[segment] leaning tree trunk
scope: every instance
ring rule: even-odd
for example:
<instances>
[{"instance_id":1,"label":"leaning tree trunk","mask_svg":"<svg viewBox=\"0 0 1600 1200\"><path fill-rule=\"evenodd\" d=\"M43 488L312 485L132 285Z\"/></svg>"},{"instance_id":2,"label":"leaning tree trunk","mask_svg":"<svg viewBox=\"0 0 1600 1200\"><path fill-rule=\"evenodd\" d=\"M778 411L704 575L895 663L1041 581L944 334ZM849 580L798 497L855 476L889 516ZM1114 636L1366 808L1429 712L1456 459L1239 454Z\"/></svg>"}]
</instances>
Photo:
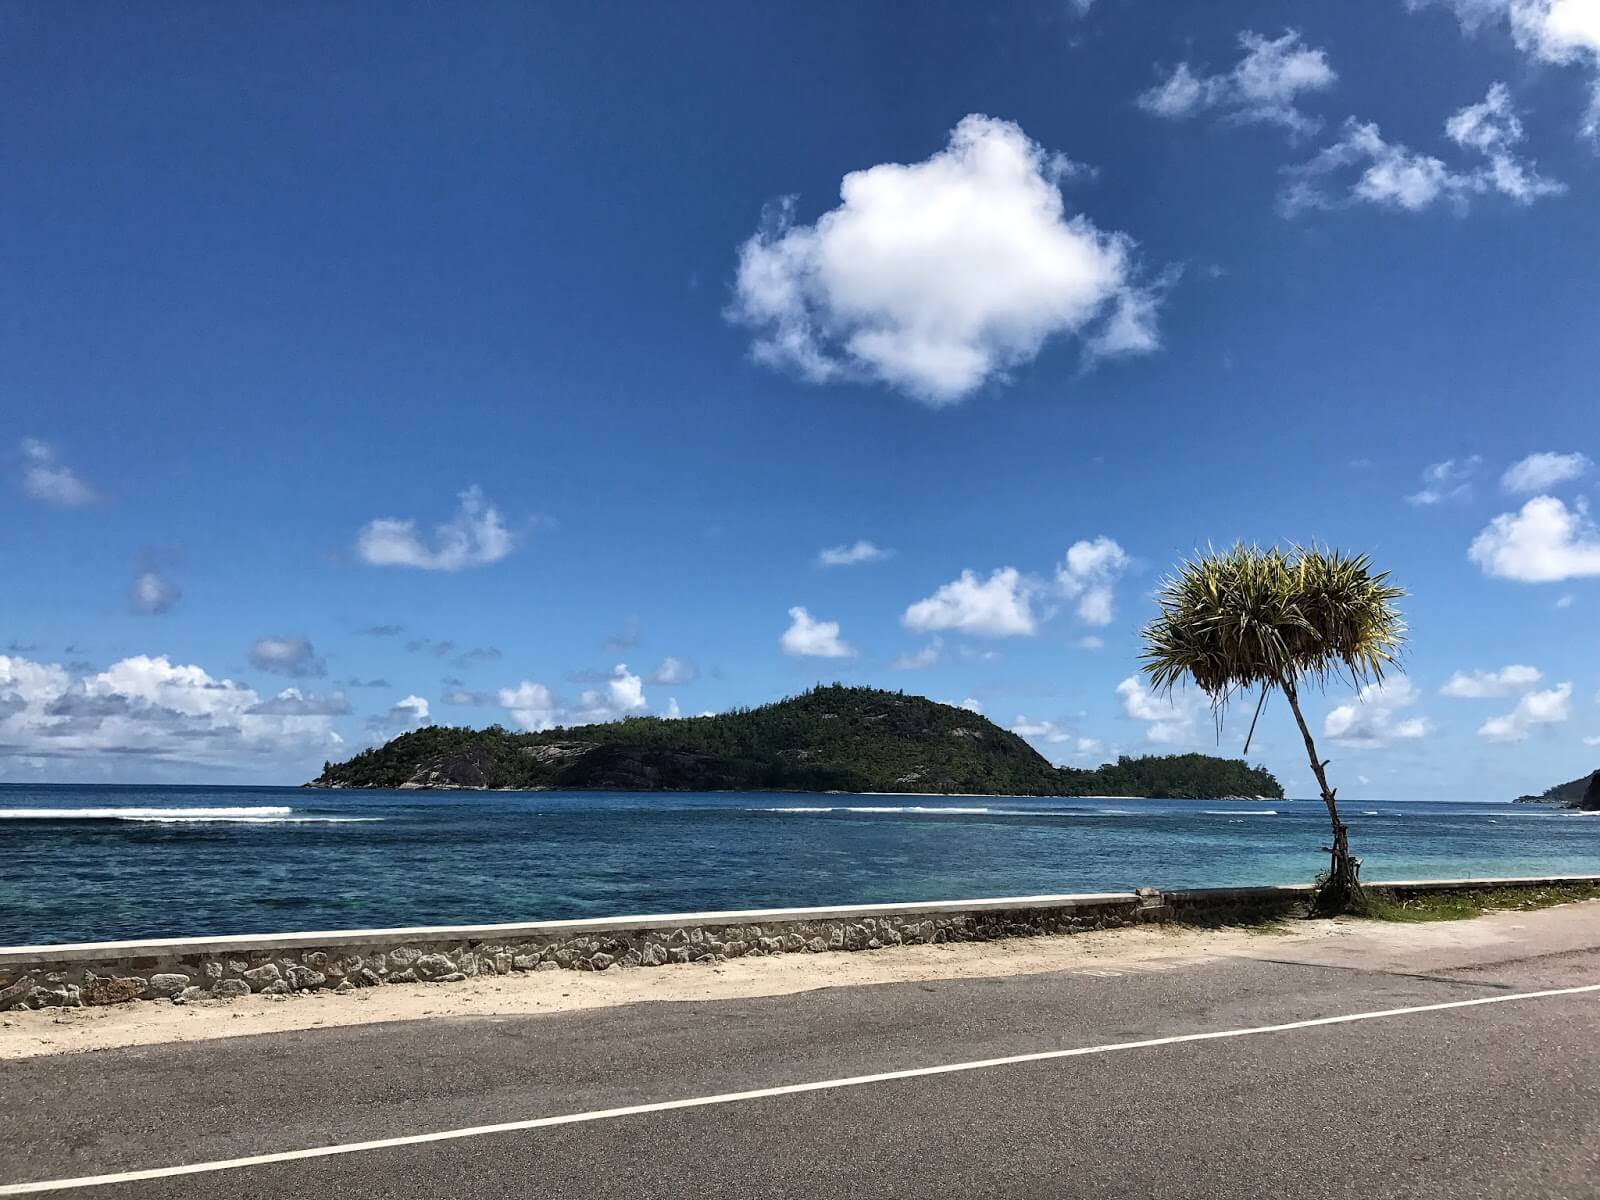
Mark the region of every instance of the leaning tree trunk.
<instances>
[{"instance_id":1,"label":"leaning tree trunk","mask_svg":"<svg viewBox=\"0 0 1600 1200\"><path fill-rule=\"evenodd\" d=\"M1320 787L1321 796L1327 808L1332 828L1332 845L1326 848L1330 854L1330 868L1326 879L1318 889L1314 902L1314 911L1321 915L1333 915L1351 911L1358 907L1361 896L1359 875L1360 860L1351 855L1348 843L1348 828L1340 819L1336 805L1336 790L1329 786L1325 772L1326 761L1320 759L1311 734L1299 706L1297 694L1292 682L1284 682L1282 687L1304 740L1312 770Z\"/></svg>"}]
</instances>

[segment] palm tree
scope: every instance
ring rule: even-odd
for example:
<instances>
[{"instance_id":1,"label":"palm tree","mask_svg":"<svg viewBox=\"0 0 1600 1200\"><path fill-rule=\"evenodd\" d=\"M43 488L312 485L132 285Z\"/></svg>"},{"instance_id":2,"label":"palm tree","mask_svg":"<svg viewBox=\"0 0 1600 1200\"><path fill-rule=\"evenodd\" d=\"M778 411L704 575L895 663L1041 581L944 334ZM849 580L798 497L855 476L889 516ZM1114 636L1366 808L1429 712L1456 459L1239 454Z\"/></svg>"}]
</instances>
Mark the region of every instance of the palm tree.
<instances>
[{"instance_id":1,"label":"palm tree","mask_svg":"<svg viewBox=\"0 0 1600 1200\"><path fill-rule=\"evenodd\" d=\"M1274 688L1282 693L1292 710L1332 824L1330 872L1317 891L1315 909L1323 913L1349 911L1360 902L1359 861L1350 854L1347 828L1339 818L1336 799L1300 705L1300 688L1306 681L1324 688L1330 679L1346 679L1353 688L1382 681L1385 669L1396 665L1407 629L1394 603L1406 593L1388 582L1388 572L1374 572L1370 557L1311 547L1265 548L1240 544L1225 553L1198 554L1161 583L1156 598L1160 613L1143 630L1142 670L1160 693L1191 679L1210 699L1219 724L1227 704L1241 693L1260 688L1256 717Z\"/></svg>"}]
</instances>

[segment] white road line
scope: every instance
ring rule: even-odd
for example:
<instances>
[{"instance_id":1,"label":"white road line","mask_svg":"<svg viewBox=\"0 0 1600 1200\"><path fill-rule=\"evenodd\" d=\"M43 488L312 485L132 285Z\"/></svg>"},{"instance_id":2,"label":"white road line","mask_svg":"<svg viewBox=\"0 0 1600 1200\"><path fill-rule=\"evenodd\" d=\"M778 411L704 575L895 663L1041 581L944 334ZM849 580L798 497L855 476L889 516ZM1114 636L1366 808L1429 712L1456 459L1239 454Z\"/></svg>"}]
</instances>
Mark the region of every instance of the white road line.
<instances>
[{"instance_id":1,"label":"white road line","mask_svg":"<svg viewBox=\"0 0 1600 1200\"><path fill-rule=\"evenodd\" d=\"M1075 1057L1284 1032L1417 1014L1599 992L1599 983L1309 1019L1279 1024L1196 1033L1024 1054L930 1067L902 1070L503 1123L176 1166L0 1186L0 1196L26 1195L216 1172L311 1159L694 1108Z\"/></svg>"}]
</instances>

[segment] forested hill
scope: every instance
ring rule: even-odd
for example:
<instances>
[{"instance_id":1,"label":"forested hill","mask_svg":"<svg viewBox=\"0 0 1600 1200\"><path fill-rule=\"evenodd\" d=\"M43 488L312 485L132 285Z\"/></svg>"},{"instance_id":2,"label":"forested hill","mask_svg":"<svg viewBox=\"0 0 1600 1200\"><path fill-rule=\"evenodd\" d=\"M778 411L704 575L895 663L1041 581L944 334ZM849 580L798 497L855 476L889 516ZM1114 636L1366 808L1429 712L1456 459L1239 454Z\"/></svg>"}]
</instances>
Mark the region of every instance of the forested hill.
<instances>
[{"instance_id":1,"label":"forested hill","mask_svg":"<svg viewBox=\"0 0 1600 1200\"><path fill-rule=\"evenodd\" d=\"M1583 808L1600 811L1600 770L1565 783L1552 786L1543 793L1518 797L1514 803L1543 803L1569 808Z\"/></svg>"},{"instance_id":2,"label":"forested hill","mask_svg":"<svg viewBox=\"0 0 1600 1200\"><path fill-rule=\"evenodd\" d=\"M965 709L895 692L830 685L762 707L683 719L646 718L529 733L433 726L409 732L340 764L328 764L311 786L643 790L776 790L1221 798L1236 796L1282 797L1282 790L1271 773L1238 761L1191 755L1123 759L1095 770L1056 768L1020 737Z\"/></svg>"}]
</instances>

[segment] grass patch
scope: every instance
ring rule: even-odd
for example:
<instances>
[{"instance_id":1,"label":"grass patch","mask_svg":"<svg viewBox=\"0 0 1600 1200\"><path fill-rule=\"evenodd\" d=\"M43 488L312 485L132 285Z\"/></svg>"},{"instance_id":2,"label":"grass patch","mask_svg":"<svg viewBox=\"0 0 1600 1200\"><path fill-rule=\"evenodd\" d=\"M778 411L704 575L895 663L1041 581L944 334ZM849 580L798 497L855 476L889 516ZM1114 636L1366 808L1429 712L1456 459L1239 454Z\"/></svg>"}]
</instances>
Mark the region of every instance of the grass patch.
<instances>
[{"instance_id":1,"label":"grass patch","mask_svg":"<svg viewBox=\"0 0 1600 1200\"><path fill-rule=\"evenodd\" d=\"M1575 883L1523 888L1489 888L1437 893L1387 893L1377 889L1366 889L1364 904L1359 915L1376 920L1400 922L1431 922L1469 919L1493 911L1530 911L1578 901L1600 899L1600 885Z\"/></svg>"}]
</instances>

